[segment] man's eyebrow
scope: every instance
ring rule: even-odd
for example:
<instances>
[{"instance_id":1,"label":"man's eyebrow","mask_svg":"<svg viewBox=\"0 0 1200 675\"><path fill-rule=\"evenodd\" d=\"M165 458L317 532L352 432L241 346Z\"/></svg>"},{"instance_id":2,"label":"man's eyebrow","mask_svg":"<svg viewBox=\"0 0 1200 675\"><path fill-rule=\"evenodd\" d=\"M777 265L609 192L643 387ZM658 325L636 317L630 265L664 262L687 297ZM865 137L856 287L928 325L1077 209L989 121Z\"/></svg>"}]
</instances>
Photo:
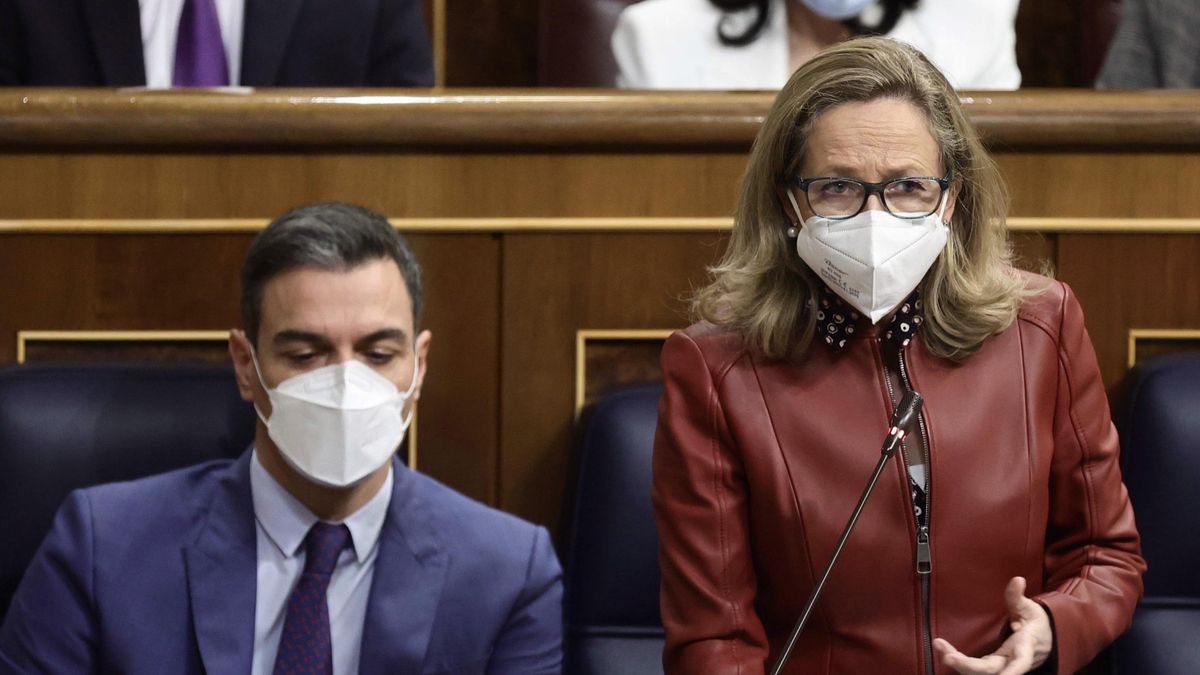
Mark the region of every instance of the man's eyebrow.
<instances>
[{"instance_id":1,"label":"man's eyebrow","mask_svg":"<svg viewBox=\"0 0 1200 675\"><path fill-rule=\"evenodd\" d=\"M329 341L323 336L319 334L311 332L293 329L285 329L275 334L272 339L272 343L276 345L281 345L294 342L301 342L319 345L328 345Z\"/></svg>"},{"instance_id":2,"label":"man's eyebrow","mask_svg":"<svg viewBox=\"0 0 1200 675\"><path fill-rule=\"evenodd\" d=\"M408 337L406 332L399 328L387 328L376 331L357 340L355 344L362 345L367 345L386 340L395 340L405 344L408 344Z\"/></svg>"}]
</instances>

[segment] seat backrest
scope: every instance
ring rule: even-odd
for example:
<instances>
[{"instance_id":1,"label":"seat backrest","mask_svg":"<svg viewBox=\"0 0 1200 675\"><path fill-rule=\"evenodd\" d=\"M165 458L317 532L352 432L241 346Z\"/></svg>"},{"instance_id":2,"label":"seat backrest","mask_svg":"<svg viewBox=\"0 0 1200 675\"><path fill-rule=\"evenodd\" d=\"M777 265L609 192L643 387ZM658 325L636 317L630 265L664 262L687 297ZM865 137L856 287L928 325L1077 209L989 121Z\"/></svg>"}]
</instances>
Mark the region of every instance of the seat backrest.
<instances>
[{"instance_id":1,"label":"seat backrest","mask_svg":"<svg viewBox=\"0 0 1200 675\"><path fill-rule=\"evenodd\" d=\"M566 569L565 603L567 671L574 675L612 675L662 673L661 661L664 638L659 611L658 542L650 498L651 459L661 384L626 387L602 398L585 414L581 442L579 480Z\"/></svg>"},{"instance_id":2,"label":"seat backrest","mask_svg":"<svg viewBox=\"0 0 1200 675\"><path fill-rule=\"evenodd\" d=\"M212 459L236 457L253 441L255 412L240 398L230 366L161 364L146 365L50 364L0 368L0 533L4 533L0 554L0 619L5 612L27 564L47 532L58 507L71 490L96 484L137 478Z\"/></svg>"},{"instance_id":3,"label":"seat backrest","mask_svg":"<svg viewBox=\"0 0 1200 675\"><path fill-rule=\"evenodd\" d=\"M1150 359L1131 371L1117 415L1121 432L1123 476L1130 494L1148 567L1145 577L1145 597L1139 605L1131 630L1114 645L1113 660L1118 673L1151 673L1167 675L1200 673L1200 556L1200 352L1169 355Z\"/></svg>"},{"instance_id":4,"label":"seat backrest","mask_svg":"<svg viewBox=\"0 0 1200 675\"><path fill-rule=\"evenodd\" d=\"M566 87L610 87L615 84L617 67L611 51L610 39L621 10L639 0L550 0L540 3L539 86Z\"/></svg>"}]
</instances>

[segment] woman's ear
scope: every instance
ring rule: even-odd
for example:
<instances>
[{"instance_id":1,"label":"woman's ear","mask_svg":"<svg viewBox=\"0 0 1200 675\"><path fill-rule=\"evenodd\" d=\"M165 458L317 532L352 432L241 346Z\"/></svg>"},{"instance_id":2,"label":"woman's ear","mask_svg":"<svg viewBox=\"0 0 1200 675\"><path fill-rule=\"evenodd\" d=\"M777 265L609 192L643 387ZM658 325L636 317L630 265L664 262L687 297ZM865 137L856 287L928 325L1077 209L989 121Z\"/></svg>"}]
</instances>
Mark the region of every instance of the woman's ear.
<instances>
[{"instance_id":1,"label":"woman's ear","mask_svg":"<svg viewBox=\"0 0 1200 675\"><path fill-rule=\"evenodd\" d=\"M777 195L781 209L790 226L798 229L803 224L803 216L799 211L799 206L795 199L794 195L788 187L780 186L776 188Z\"/></svg>"},{"instance_id":2,"label":"woman's ear","mask_svg":"<svg viewBox=\"0 0 1200 675\"><path fill-rule=\"evenodd\" d=\"M946 201L941 220L946 224L950 223L955 210L957 196L959 192L960 185L957 181L953 181L947 189Z\"/></svg>"}]
</instances>

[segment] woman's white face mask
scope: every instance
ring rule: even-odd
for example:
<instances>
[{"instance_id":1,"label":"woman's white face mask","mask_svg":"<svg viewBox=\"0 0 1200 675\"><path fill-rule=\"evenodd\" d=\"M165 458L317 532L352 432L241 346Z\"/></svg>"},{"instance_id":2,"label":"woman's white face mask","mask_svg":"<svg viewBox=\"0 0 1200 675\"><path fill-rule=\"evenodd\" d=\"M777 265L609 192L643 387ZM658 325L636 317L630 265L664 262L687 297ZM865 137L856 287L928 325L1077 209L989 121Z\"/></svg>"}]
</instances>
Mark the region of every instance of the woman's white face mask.
<instances>
[{"instance_id":1,"label":"woman's white face mask","mask_svg":"<svg viewBox=\"0 0 1200 675\"><path fill-rule=\"evenodd\" d=\"M843 20L858 16L868 7L875 3L875 0L799 0L806 6L817 14L828 19Z\"/></svg>"},{"instance_id":2,"label":"woman's white face mask","mask_svg":"<svg viewBox=\"0 0 1200 675\"><path fill-rule=\"evenodd\" d=\"M400 392L392 382L361 362L354 360L324 367L289 378L274 388L268 388L263 378L253 349L251 353L259 379L271 402L272 412L268 420L255 405L256 412L267 428L268 434L291 466L314 482L333 487L346 487L361 480L388 462L403 440L413 416L412 410L405 417L402 410L416 389L419 361L414 355L414 369L411 384L406 392Z\"/></svg>"},{"instance_id":3,"label":"woman's white face mask","mask_svg":"<svg viewBox=\"0 0 1200 675\"><path fill-rule=\"evenodd\" d=\"M881 210L864 210L849 219L835 220L814 216L804 220L796 239L796 249L802 260L839 296L875 323L890 314L919 284L945 246L949 230L942 220L947 201L946 195L936 213L917 219L903 219ZM802 213L790 189L787 194L799 220Z\"/></svg>"}]
</instances>

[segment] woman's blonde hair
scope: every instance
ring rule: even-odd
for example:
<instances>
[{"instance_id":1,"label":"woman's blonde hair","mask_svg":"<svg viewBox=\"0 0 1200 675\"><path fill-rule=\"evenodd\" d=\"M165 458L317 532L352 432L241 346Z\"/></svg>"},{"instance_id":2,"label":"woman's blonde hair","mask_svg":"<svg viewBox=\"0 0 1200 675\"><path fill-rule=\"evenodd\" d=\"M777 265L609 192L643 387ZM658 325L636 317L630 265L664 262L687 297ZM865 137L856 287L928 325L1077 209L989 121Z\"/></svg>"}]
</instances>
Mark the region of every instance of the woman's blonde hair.
<instances>
[{"instance_id":1,"label":"woman's blonde hair","mask_svg":"<svg viewBox=\"0 0 1200 675\"><path fill-rule=\"evenodd\" d=\"M780 197L800 168L809 132L817 118L839 104L893 98L908 101L923 113L939 147L944 170L952 177L957 196L946 247L920 284L926 319L922 329L927 347L938 355L959 361L977 350L986 338L1010 326L1027 291L1011 264L1013 255L1005 224L1007 194L1001 178L946 78L916 49L888 38L872 37L850 40L823 52L797 70L780 92L756 138L743 181L731 238L723 259L711 269L712 283L698 291L691 304L696 318L739 330L751 346L770 358L798 358L812 342L816 321L814 308L822 282L801 260L786 232L790 223Z\"/></svg>"}]
</instances>

